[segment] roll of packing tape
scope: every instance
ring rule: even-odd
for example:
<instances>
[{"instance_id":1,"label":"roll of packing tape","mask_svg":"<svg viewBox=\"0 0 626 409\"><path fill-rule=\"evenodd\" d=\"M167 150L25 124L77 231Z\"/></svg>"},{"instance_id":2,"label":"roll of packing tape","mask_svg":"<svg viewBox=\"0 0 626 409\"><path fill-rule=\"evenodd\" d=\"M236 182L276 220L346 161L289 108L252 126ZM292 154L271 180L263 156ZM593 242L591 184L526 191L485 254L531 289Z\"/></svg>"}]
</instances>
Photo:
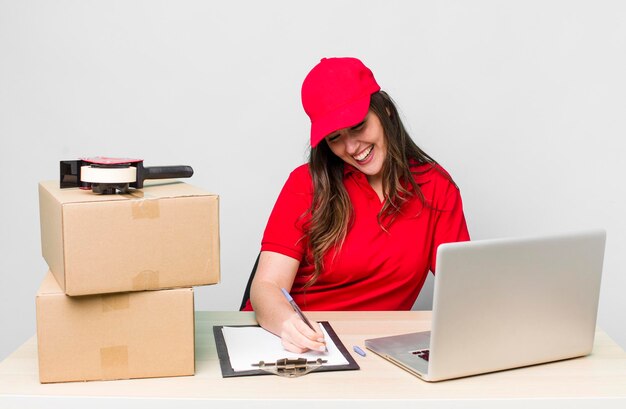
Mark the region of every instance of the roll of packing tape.
<instances>
[{"instance_id":1,"label":"roll of packing tape","mask_svg":"<svg viewBox=\"0 0 626 409\"><path fill-rule=\"evenodd\" d=\"M118 168L96 168L89 166L81 166L81 181L89 183L131 183L136 181L136 167Z\"/></svg>"}]
</instances>

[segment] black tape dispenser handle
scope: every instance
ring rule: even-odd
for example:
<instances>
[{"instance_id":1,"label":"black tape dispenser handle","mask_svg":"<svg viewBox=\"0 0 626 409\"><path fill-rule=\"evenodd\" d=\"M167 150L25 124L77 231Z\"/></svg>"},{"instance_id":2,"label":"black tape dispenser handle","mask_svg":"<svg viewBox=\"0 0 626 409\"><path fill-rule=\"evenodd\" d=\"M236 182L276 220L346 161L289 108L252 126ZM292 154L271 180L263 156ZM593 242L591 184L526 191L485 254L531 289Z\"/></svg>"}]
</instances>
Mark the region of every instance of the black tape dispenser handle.
<instances>
[{"instance_id":1,"label":"black tape dispenser handle","mask_svg":"<svg viewBox=\"0 0 626 409\"><path fill-rule=\"evenodd\" d=\"M130 185L139 188L143 188L143 181L147 179L158 179L181 178L188 178L192 176L194 172L191 166L165 166L143 167L143 164L138 164L137 169L137 177L136 186Z\"/></svg>"},{"instance_id":2,"label":"black tape dispenser handle","mask_svg":"<svg viewBox=\"0 0 626 409\"><path fill-rule=\"evenodd\" d=\"M144 167L144 179L156 179L179 178L190 178L193 174L193 169L189 166L157 166L153 167Z\"/></svg>"}]
</instances>

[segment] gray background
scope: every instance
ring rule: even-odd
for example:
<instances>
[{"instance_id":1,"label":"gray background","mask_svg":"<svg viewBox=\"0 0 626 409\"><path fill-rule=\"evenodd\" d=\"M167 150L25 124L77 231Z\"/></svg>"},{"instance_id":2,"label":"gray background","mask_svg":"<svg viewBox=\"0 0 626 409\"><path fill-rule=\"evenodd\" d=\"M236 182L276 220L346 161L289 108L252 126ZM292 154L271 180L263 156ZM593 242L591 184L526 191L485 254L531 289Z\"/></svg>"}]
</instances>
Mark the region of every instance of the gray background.
<instances>
[{"instance_id":1,"label":"gray background","mask_svg":"<svg viewBox=\"0 0 626 409\"><path fill-rule=\"evenodd\" d=\"M57 178L59 160L98 155L144 158L146 165L189 164L197 171L191 183L221 195L222 283L196 289L197 310L236 310L272 205L289 172L306 159L309 121L299 105L300 81L322 56L358 56L373 69L381 86L394 97L415 140L452 174L461 188L470 231L474 239L560 232L590 227L605 227L608 235L598 324L621 345L626 347L626 331L622 324L626 307L626 251L624 164L626 125L626 4L619 1L310 1L0 1L0 175L3 188L0 217L0 359L35 333L35 293L47 268L40 251L37 181Z\"/></svg>"}]
</instances>

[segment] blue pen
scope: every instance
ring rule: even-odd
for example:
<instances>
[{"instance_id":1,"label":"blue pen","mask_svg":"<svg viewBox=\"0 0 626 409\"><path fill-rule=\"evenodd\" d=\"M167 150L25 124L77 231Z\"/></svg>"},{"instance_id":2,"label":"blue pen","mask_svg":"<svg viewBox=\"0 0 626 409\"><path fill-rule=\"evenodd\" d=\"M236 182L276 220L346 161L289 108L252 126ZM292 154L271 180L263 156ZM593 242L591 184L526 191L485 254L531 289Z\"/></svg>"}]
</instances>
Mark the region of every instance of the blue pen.
<instances>
[{"instance_id":1,"label":"blue pen","mask_svg":"<svg viewBox=\"0 0 626 409\"><path fill-rule=\"evenodd\" d=\"M316 331L309 320L308 320L299 307L285 288L281 288L281 290L283 294L294 310L303 321L306 325L314 331ZM327 348L324 349L327 351Z\"/></svg>"},{"instance_id":2,"label":"blue pen","mask_svg":"<svg viewBox=\"0 0 626 409\"><path fill-rule=\"evenodd\" d=\"M283 294L294 310L305 323L310 328L314 331L316 331L310 322L306 317L298 306L290 295L285 288L281 288L281 290Z\"/></svg>"}]
</instances>

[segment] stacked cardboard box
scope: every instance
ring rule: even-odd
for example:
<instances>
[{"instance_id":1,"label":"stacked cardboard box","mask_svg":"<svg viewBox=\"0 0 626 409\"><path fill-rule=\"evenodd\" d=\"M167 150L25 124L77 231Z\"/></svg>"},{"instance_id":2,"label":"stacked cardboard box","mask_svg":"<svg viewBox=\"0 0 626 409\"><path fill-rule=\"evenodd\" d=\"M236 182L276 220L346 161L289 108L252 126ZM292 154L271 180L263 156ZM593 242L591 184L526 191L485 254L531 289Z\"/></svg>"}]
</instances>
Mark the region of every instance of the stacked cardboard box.
<instances>
[{"instance_id":1,"label":"stacked cardboard box","mask_svg":"<svg viewBox=\"0 0 626 409\"><path fill-rule=\"evenodd\" d=\"M40 379L41 383L54 382L194 375L194 319L193 286L213 284L219 282L219 230L218 197L182 182L163 181L151 183L142 189L123 195L98 195L78 189L60 189L57 182L40 182L39 191L42 253L50 269L37 294L37 329Z\"/></svg>"}]
</instances>

